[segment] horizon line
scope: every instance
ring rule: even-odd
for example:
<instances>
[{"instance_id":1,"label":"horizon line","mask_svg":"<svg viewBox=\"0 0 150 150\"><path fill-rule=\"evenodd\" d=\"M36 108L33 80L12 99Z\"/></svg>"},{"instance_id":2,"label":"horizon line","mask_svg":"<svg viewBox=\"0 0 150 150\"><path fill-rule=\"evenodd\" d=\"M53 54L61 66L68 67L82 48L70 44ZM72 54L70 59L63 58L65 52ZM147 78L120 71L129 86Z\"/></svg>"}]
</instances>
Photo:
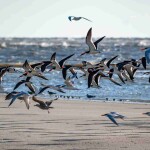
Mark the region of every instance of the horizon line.
<instances>
[{"instance_id":1,"label":"horizon line","mask_svg":"<svg viewBox=\"0 0 150 150\"><path fill-rule=\"evenodd\" d=\"M82 36L83 37L78 36L80 37L73 36L75 37L60 36L50 36L52 37L44 36L32 36L34 37L30 36L0 36L0 38L69 38L67 39L71 38L75 38L73 39L80 38L87 38ZM127 37L129 36L122 37L124 36L116 37L111 36L107 37L104 38L108 38L127 38L125 39L130 38L135 38L139 39L139 38L143 39L148 38L146 39L150 38L150 37L145 37L135 36L131 36ZM92 37L95 38L101 38L99 37Z\"/></svg>"}]
</instances>

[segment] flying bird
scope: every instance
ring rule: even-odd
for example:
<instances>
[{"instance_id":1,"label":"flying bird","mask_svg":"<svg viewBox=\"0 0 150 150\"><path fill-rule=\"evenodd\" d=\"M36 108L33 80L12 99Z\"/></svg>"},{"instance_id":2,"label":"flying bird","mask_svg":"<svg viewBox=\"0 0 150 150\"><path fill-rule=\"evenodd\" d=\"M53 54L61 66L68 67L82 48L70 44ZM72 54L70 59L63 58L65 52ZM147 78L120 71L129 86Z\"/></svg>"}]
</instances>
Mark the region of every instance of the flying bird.
<instances>
[{"instance_id":1,"label":"flying bird","mask_svg":"<svg viewBox=\"0 0 150 150\"><path fill-rule=\"evenodd\" d=\"M73 21L78 21L82 19L84 19L88 21L92 22L92 21L84 17L80 17L70 16L68 18L70 21L75 20Z\"/></svg>"},{"instance_id":2,"label":"flying bird","mask_svg":"<svg viewBox=\"0 0 150 150\"><path fill-rule=\"evenodd\" d=\"M39 104L34 105L38 107L39 107L39 108L44 110L48 110L48 114L49 112L50 114L49 109L53 107L50 107L50 106L54 100L58 100L58 98L55 99L50 101L45 101L45 102L36 98L34 95L32 98L33 102L34 101L38 103Z\"/></svg>"},{"instance_id":3,"label":"flying bird","mask_svg":"<svg viewBox=\"0 0 150 150\"><path fill-rule=\"evenodd\" d=\"M29 102L30 98L29 100L30 96L28 93L27 93L23 91L19 92L18 94L12 95L12 99L8 106L9 108L10 104L11 106L13 102L14 104L14 102L17 98L21 100L25 100L24 101L26 105L27 109L29 109Z\"/></svg>"},{"instance_id":4,"label":"flying bird","mask_svg":"<svg viewBox=\"0 0 150 150\"><path fill-rule=\"evenodd\" d=\"M85 54L97 54L101 52L97 50L98 44L98 43L104 39L106 37L104 36L102 37L97 40L98 41L93 42L92 37L92 28L90 28L86 36L86 44L88 45L89 49L89 50L82 53L81 56Z\"/></svg>"},{"instance_id":5,"label":"flying bird","mask_svg":"<svg viewBox=\"0 0 150 150\"><path fill-rule=\"evenodd\" d=\"M112 122L118 126L119 125L116 121L114 117L111 113L106 113L108 114L104 114L101 116L105 116L109 118Z\"/></svg>"}]
</instances>

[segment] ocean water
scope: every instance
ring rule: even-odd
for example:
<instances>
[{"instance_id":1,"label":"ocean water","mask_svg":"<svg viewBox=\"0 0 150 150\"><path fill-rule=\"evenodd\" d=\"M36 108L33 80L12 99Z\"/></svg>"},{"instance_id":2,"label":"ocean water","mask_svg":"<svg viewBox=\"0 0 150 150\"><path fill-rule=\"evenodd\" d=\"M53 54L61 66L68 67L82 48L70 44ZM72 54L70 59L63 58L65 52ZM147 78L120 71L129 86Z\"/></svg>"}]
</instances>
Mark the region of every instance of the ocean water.
<instances>
[{"instance_id":1,"label":"ocean water","mask_svg":"<svg viewBox=\"0 0 150 150\"><path fill-rule=\"evenodd\" d=\"M139 59L144 56L144 52L141 51L140 48L150 46L150 39L146 38L106 38L99 44L98 49L102 53L95 55L86 55L80 56L81 53L89 49L85 42L85 38L0 38L0 63L23 63L26 59L30 62L39 62L43 61L50 60L51 55L56 51L56 58L58 61L71 54L76 54L65 63L68 64L76 64L81 63L84 59L85 61L98 62L104 58L111 58L118 55L118 58L113 62L115 63L134 58L135 59ZM118 86L114 84L107 80L103 79L100 82L101 88L98 89L94 88L87 88L87 80L83 78L74 79L74 85L80 90L63 90L67 93L62 94L57 92L57 95L64 95L65 100L68 96L72 96L72 99L82 99L87 100L87 94L95 96L94 100L100 100L105 99L114 100L145 101L150 101L150 84L148 81L150 75L143 75L144 72L150 70L144 70L141 66L135 75L134 82L126 82L126 84L122 84L118 77L114 75L114 79L123 86ZM46 71L44 74L50 81L46 81L33 76L32 81L37 88L37 89L41 87L40 83L55 85L65 84L61 74L61 72L55 71L50 72ZM25 78L19 79L20 73L10 74L12 73L8 73L4 76L4 80L1 85L1 92L10 92L18 81ZM23 85L18 89L18 91L25 90L29 90ZM78 76L83 75L81 71L77 70ZM42 96L48 97L47 91L45 91ZM96 40L97 38L93 39Z\"/></svg>"}]
</instances>

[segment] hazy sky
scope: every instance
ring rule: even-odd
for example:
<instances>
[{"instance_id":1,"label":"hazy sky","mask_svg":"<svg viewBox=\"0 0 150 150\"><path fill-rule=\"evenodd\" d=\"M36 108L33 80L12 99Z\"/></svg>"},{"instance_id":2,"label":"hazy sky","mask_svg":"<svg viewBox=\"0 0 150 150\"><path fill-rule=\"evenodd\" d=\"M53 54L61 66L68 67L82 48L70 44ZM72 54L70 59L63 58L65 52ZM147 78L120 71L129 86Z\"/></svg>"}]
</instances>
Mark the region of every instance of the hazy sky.
<instances>
[{"instance_id":1,"label":"hazy sky","mask_svg":"<svg viewBox=\"0 0 150 150\"><path fill-rule=\"evenodd\" d=\"M96 37L106 36L109 37L150 37L150 0L0 0L0 37L37 37L84 37L90 27L93 27L93 36ZM93 21L92 23L84 20L70 22L68 19L69 15L79 16L83 16L88 18Z\"/></svg>"}]
</instances>

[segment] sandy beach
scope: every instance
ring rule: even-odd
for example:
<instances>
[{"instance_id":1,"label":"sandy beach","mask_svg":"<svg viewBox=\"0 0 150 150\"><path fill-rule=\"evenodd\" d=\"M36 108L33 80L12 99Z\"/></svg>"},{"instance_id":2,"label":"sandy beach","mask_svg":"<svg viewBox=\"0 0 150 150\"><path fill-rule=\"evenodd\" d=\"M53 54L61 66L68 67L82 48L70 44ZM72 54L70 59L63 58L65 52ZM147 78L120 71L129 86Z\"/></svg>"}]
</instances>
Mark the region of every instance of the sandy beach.
<instances>
[{"instance_id":1,"label":"sandy beach","mask_svg":"<svg viewBox=\"0 0 150 150\"><path fill-rule=\"evenodd\" d=\"M54 108L50 110L50 114L48 114L46 110L41 110L33 105L36 104L31 100L31 105L29 110L26 109L24 102L16 101L9 109L8 107L9 101L4 101L4 95L1 95L0 100L0 114L1 118L0 133L0 149L10 150L15 149L22 150L26 149L30 150L34 149L53 150L96 150L102 149L109 150L134 150L132 149L141 150L146 150L150 149L150 117L143 115L144 112L150 111L150 104L137 104L115 103L111 103L88 101L73 101L61 100L55 101L52 105ZM114 125L108 118L101 116L103 114L112 111L116 111L128 117L124 120L118 120L119 126Z\"/></svg>"}]
</instances>

